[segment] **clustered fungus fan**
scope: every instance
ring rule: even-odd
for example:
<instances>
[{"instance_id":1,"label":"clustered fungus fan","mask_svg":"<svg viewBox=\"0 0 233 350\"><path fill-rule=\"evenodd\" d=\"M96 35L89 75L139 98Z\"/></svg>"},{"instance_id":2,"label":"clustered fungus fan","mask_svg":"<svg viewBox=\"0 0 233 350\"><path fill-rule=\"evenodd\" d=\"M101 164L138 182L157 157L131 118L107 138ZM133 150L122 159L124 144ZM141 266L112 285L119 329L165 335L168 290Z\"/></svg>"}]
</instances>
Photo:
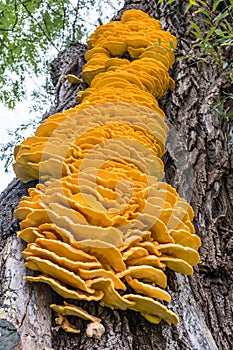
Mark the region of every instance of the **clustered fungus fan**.
<instances>
[{"instance_id":1,"label":"clustered fungus fan","mask_svg":"<svg viewBox=\"0 0 233 350\"><path fill-rule=\"evenodd\" d=\"M26 261L25 266L38 273L26 277L29 281L46 283L65 299L97 301L103 306L125 310L130 309L138 312L150 322L157 323L163 320L170 324L178 323L178 316L164 305L172 299L167 290L166 268L188 275L193 273L193 266L199 262L198 248L201 244L192 224L194 214L190 205L180 197L173 187L162 181L164 174L163 156L168 129L166 125L164 112L159 108L157 100L169 89L174 89L174 83L167 71L174 61L175 37L161 29L159 21L151 18L141 10L128 10L122 16L121 21L113 21L96 29L87 42L90 48L85 55L86 63L83 68L82 78L90 87L78 93L76 107L51 116L37 128L34 136L28 138L15 148L15 158L14 169L19 179L24 182L39 179L39 184L34 188L29 188L29 196L24 196L14 214L21 221L18 236L28 243L22 254ZM57 314L56 322L67 331L80 332L67 321L67 316L75 315L100 326L101 319L91 315L77 306L65 301L63 307L52 303L51 307ZM72 77L71 82L79 80Z\"/></svg>"}]
</instances>

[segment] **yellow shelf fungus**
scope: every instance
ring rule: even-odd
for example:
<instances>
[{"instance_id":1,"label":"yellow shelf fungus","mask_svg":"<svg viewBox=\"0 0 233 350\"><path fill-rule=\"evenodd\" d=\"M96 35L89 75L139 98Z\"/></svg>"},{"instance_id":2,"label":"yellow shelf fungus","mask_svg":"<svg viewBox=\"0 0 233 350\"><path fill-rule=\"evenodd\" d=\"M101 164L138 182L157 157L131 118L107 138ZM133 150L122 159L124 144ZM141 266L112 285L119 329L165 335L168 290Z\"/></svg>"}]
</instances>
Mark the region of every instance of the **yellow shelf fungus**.
<instances>
[{"instance_id":1,"label":"yellow shelf fungus","mask_svg":"<svg viewBox=\"0 0 233 350\"><path fill-rule=\"evenodd\" d=\"M74 108L53 115L37 128L34 136L28 138L15 148L14 170L19 179L24 182L39 179L40 183L34 188L29 189L29 195L23 197L14 215L21 221L18 236L28 243L22 254L25 260L25 266L40 274L26 277L29 281L46 283L63 297L76 300L97 301L104 306L137 311L150 322L156 324L163 320L170 324L178 322L178 317L159 301L170 302L172 298L165 289L167 285L166 268L188 275L193 272L193 268L199 261L198 247L202 244L192 224L194 214L190 205L180 197L173 187L162 181L164 174L164 166L161 158L164 153L168 129L163 111L159 108L157 100L169 89L174 89L174 82L167 71L173 63L176 40L170 33L162 30L159 22L140 10L128 10L122 16L121 21L113 21L96 29L87 42L90 48L85 55L86 63L83 68L82 79L90 86L84 91L80 91L77 98L80 103ZM101 320L78 307L66 303L62 306L50 305L56 314L56 323L67 332L80 333L66 318L72 315L92 322L89 334L94 337L96 332L100 337L104 330L100 324ZM68 82L78 84L80 79L72 75L67 75ZM126 294L127 286L131 287L132 294Z\"/></svg>"},{"instance_id":2,"label":"yellow shelf fungus","mask_svg":"<svg viewBox=\"0 0 233 350\"><path fill-rule=\"evenodd\" d=\"M52 310L56 313L58 317L56 319L55 317L55 322L63 329L67 332L74 333L80 333L80 330L79 330L74 326L70 324L66 317L69 316L76 316L81 318L85 320L91 321L91 324L100 324L101 320L101 319L91 315L81 308L75 305L67 304L69 303L64 302L64 306L60 306L55 304L51 304L50 306Z\"/></svg>"}]
</instances>

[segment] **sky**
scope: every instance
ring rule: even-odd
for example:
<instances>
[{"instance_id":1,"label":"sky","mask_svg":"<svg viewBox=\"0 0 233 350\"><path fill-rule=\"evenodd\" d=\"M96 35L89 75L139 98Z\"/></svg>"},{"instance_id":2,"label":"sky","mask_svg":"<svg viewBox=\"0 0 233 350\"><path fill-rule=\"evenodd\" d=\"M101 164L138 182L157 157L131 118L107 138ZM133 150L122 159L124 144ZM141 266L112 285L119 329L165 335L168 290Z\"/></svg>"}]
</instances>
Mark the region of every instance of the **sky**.
<instances>
[{"instance_id":1,"label":"sky","mask_svg":"<svg viewBox=\"0 0 233 350\"><path fill-rule=\"evenodd\" d=\"M18 126L23 123L28 121L30 119L28 109L28 103L27 101L23 101L17 105L16 109L12 111L5 108L1 103L0 106L0 122L1 126L0 131L0 143L5 143L9 141L11 137L7 134L7 129L12 130L13 130ZM14 173L11 166L10 167L10 171L6 174L4 170L4 166L3 162L0 162L0 192L9 184L14 177Z\"/></svg>"},{"instance_id":2,"label":"sky","mask_svg":"<svg viewBox=\"0 0 233 350\"><path fill-rule=\"evenodd\" d=\"M21 133L23 137L23 139L29 136L33 135L33 129L30 124L31 119L35 118L35 113L30 112L30 107L33 100L31 96L33 90L39 89L40 85L42 85L44 81L43 76L41 79L31 76L26 78L26 84L27 88L26 97L22 102L17 103L15 109L11 110L7 109L4 105L0 103L0 144L10 142L13 138L8 134L8 130L13 131L18 127L23 124L29 124L28 129ZM7 185L11 182L15 175L13 171L12 165L9 166L9 171L6 173L4 169L4 161L0 161L0 192L5 189Z\"/></svg>"},{"instance_id":3,"label":"sky","mask_svg":"<svg viewBox=\"0 0 233 350\"><path fill-rule=\"evenodd\" d=\"M29 77L26 79L27 89L27 98L21 102L17 104L15 109L13 111L6 108L0 103L0 143L6 143L11 140L11 136L8 135L7 130L15 130L19 126L24 123L29 123L31 118L33 118L33 114L29 113L29 108L32 100L31 93L33 90L38 88L38 79L36 84L34 79ZM4 164L0 160L0 192L3 191L15 176L11 165L9 168L9 172L5 174L4 168ZM114 15L114 11L113 7L120 9L125 1L121 0L119 1L110 1L109 8L106 8L106 2L103 12L110 18ZM88 13L87 21L94 23L99 16L94 7L91 13ZM32 128L23 134L25 138L33 134ZM102 17L103 23L109 22L106 18ZM89 31L92 32L93 30L93 25ZM97 2L101 3L102 2L96 0L96 4ZM111 2L113 6L111 6Z\"/></svg>"}]
</instances>

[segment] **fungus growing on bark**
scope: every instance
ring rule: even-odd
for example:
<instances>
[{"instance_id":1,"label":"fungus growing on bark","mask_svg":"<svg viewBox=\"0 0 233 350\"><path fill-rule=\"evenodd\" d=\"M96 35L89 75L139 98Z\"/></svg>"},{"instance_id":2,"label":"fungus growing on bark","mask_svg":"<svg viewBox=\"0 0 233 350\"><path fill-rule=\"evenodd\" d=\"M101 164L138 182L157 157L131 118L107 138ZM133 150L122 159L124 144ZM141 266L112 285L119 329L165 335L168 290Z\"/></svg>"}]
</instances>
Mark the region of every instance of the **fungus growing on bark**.
<instances>
[{"instance_id":1,"label":"fungus growing on bark","mask_svg":"<svg viewBox=\"0 0 233 350\"><path fill-rule=\"evenodd\" d=\"M152 195L147 198L149 189L146 182L143 189L135 183L136 188L140 187L140 197L135 196L135 200L144 198L144 207L138 204L135 217L131 214L126 221L119 220L119 212L112 212L114 201L110 202L104 198L98 197L100 203L106 205L103 212L97 212L100 208L96 205L90 217L85 209L85 196L95 192L92 186L86 186L82 196L78 185L78 175L74 174L61 180L51 181L44 185L39 185L31 193L31 197L25 197L14 214L20 218L23 229L18 235L24 238L23 231L32 228L32 238L27 237L27 241L34 242L28 245L22 254L26 261L25 266L43 274L37 277L30 277L28 280L47 283L56 291L63 296L87 300L100 300L102 305L124 309L132 306L125 298L120 296L117 290L125 291L127 284L140 294L158 300L170 301L169 293L160 288L166 288L166 277L164 273L166 266L176 271L186 274L192 273L192 266L198 262L199 257L195 249L183 246L179 244L161 242L153 239L154 225L150 224L156 221L156 212L167 224L168 218L161 215L162 209L166 210L166 202L171 207L170 216L180 200L175 190L165 183L155 181L150 184ZM134 203L130 202L119 211L123 217ZM106 225L108 236L101 236L101 232L105 232ZM65 325L61 323L66 330L70 329L66 321ZM49 232L54 235L56 239L46 238L50 236ZM43 238L37 238L33 231L37 230L38 236ZM160 313L152 316L161 318ZM109 182L105 182L103 188L108 186ZM157 205L160 205L160 210L156 211ZM48 217L53 220L48 224ZM165 222L163 229L167 230ZM37 202L34 206L34 197ZM143 208L144 214L139 210ZM107 215L110 222L106 221ZM137 310L135 305L132 310Z\"/></svg>"},{"instance_id":2,"label":"fungus growing on bark","mask_svg":"<svg viewBox=\"0 0 233 350\"><path fill-rule=\"evenodd\" d=\"M81 308L75 305L74 305L64 302L64 306L53 304L50 305L51 309L59 316L55 318L55 322L63 329L67 332L76 333L80 333L80 329L79 331L75 326L71 325L69 321L67 320L67 316L76 316L85 320L90 321L92 322L90 323L100 323L101 319L91 315Z\"/></svg>"},{"instance_id":3,"label":"fungus growing on bark","mask_svg":"<svg viewBox=\"0 0 233 350\"><path fill-rule=\"evenodd\" d=\"M141 90L138 86L131 84L125 84L123 88L123 86L119 87L118 83L118 87L114 87L110 86L98 90L93 88L88 88L84 91L79 92L77 96L77 100L79 100L83 103L79 105L79 108L88 108L91 106L100 105L109 102L119 103L120 102L126 102L134 104L143 106L153 110L161 115L161 117L165 118L164 112L159 108L158 103L154 96L153 96L145 90Z\"/></svg>"},{"instance_id":4,"label":"fungus growing on bark","mask_svg":"<svg viewBox=\"0 0 233 350\"><path fill-rule=\"evenodd\" d=\"M178 317L163 304L171 300L171 296L164 290L167 286L166 268L189 275L199 260L198 249L202 244L191 223L194 214L190 205L180 197L172 186L162 182L164 166L162 161L168 129L164 120L165 116L157 101L168 89L174 89L174 83L167 72L174 60L175 38L169 33L162 30L159 21L151 18L141 10L128 10L122 16L121 21L113 21L96 29L88 41L90 49L85 55L86 63L83 68L82 79L91 86L77 95L80 104L73 108L51 116L37 128L34 136L28 138L15 148L15 160L14 169L19 179L24 182L39 179L40 183L23 198L15 212L15 216L21 221L18 236L28 243L22 254L25 260L25 266L39 274L27 277L28 281L45 283L66 299L97 301L105 307L136 310L149 321L156 324L163 320L170 324L178 323ZM72 315L80 317L91 322L87 330L88 335L98 338L105 332L100 319L75 306L66 303L62 306L52 304L51 308L55 311L57 324L66 331L76 333L80 332L66 318ZM68 74L67 79L72 83L79 83L79 78ZM127 286L131 288L133 294L126 294Z\"/></svg>"},{"instance_id":5,"label":"fungus growing on bark","mask_svg":"<svg viewBox=\"0 0 233 350\"><path fill-rule=\"evenodd\" d=\"M126 140L130 148L130 142L136 141L133 146L138 148L141 144L148 148L155 156L158 156L157 163L161 170L163 169L163 164L159 158L163 155L165 148L166 135L168 129L163 119L163 115L158 112L142 106L133 105L130 103L108 103L102 105L78 111L72 109L63 116L62 114L56 114L47 119L36 131L35 136L29 138L29 143L26 139L15 151L15 159L14 170L21 181L26 182L43 176L57 178L76 172L81 160L85 157L87 150L96 149L95 145L102 144L104 140L115 139L115 148L117 142L120 146L120 138ZM162 173L158 172L157 177L161 179ZM136 158L140 159L139 155L135 154ZM149 131L153 129L153 134ZM121 154L117 156L120 158Z\"/></svg>"},{"instance_id":6,"label":"fungus growing on bark","mask_svg":"<svg viewBox=\"0 0 233 350\"><path fill-rule=\"evenodd\" d=\"M75 75L71 74L67 74L67 75L66 77L69 83L78 85L79 84L81 83L81 79L80 79Z\"/></svg>"},{"instance_id":7,"label":"fungus growing on bark","mask_svg":"<svg viewBox=\"0 0 233 350\"><path fill-rule=\"evenodd\" d=\"M83 68L83 77L84 81L90 84L95 76L102 72L105 72L108 68L107 63L109 57L117 57L119 63L120 61L118 57L123 57L128 52L131 58L135 59L139 57L153 59L155 63L162 63L163 70L167 73L167 71L174 61L174 56L173 51L176 47L177 43L175 37L168 32L161 30L160 21L151 18L146 14L139 10L128 10L123 15L121 21L111 22L105 25L100 26L90 37L88 41L88 45L92 49L84 56L87 61ZM122 59L122 64L119 64L119 69L125 65L125 60ZM143 62L140 59L139 63L142 68ZM116 70L116 65L113 69Z\"/></svg>"}]
</instances>

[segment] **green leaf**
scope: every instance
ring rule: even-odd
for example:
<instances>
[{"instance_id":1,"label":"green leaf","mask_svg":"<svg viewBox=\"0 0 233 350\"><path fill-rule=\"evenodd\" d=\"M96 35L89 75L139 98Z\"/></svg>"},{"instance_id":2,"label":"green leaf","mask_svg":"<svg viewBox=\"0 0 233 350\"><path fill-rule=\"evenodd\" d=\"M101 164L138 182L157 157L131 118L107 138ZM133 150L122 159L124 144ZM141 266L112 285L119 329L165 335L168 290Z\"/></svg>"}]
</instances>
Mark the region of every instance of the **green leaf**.
<instances>
[{"instance_id":1,"label":"green leaf","mask_svg":"<svg viewBox=\"0 0 233 350\"><path fill-rule=\"evenodd\" d=\"M216 32L216 28L214 25L208 32L205 39L207 40L211 37L214 32Z\"/></svg>"},{"instance_id":2,"label":"green leaf","mask_svg":"<svg viewBox=\"0 0 233 350\"><path fill-rule=\"evenodd\" d=\"M185 16L187 13L193 5L192 4L190 1L189 3L186 7L184 13Z\"/></svg>"},{"instance_id":3,"label":"green leaf","mask_svg":"<svg viewBox=\"0 0 233 350\"><path fill-rule=\"evenodd\" d=\"M229 13L230 13L228 8L223 12L222 12L217 16L214 18L214 23L218 24L218 23L229 15Z\"/></svg>"},{"instance_id":4,"label":"green leaf","mask_svg":"<svg viewBox=\"0 0 233 350\"><path fill-rule=\"evenodd\" d=\"M196 32L201 34L201 30L195 22L191 21L189 21L189 22L195 30Z\"/></svg>"},{"instance_id":5,"label":"green leaf","mask_svg":"<svg viewBox=\"0 0 233 350\"><path fill-rule=\"evenodd\" d=\"M225 37L225 32L224 32L220 29L216 29L215 32L216 34L222 37Z\"/></svg>"},{"instance_id":6,"label":"green leaf","mask_svg":"<svg viewBox=\"0 0 233 350\"><path fill-rule=\"evenodd\" d=\"M80 0L75 2L68 0L2 0L0 3L0 89L2 93L0 95L0 101L10 108L14 108L15 104L22 98L25 92L25 87L22 81L26 75L40 74L45 75L49 69L43 62L48 60L48 53L50 56L50 60L69 43L73 40L82 40L87 31L87 25L90 27L91 21L87 9L95 7L100 13L102 8L110 7L107 0ZM17 86L13 84L7 76L13 76L15 81L19 80L20 82ZM115 7L122 6L123 0L115 1Z\"/></svg>"},{"instance_id":7,"label":"green leaf","mask_svg":"<svg viewBox=\"0 0 233 350\"><path fill-rule=\"evenodd\" d=\"M196 14L201 13L210 19L211 18L211 14L206 10L204 8L200 8L194 12Z\"/></svg>"},{"instance_id":8,"label":"green leaf","mask_svg":"<svg viewBox=\"0 0 233 350\"><path fill-rule=\"evenodd\" d=\"M212 11L215 11L218 6L222 1L223 3L223 0L215 0L212 7Z\"/></svg>"},{"instance_id":9,"label":"green leaf","mask_svg":"<svg viewBox=\"0 0 233 350\"><path fill-rule=\"evenodd\" d=\"M208 7L208 4L205 4L207 3L201 0L194 0L196 1L192 1L195 2L197 6L202 5L204 7ZM191 0L190 1L191 3Z\"/></svg>"}]
</instances>

